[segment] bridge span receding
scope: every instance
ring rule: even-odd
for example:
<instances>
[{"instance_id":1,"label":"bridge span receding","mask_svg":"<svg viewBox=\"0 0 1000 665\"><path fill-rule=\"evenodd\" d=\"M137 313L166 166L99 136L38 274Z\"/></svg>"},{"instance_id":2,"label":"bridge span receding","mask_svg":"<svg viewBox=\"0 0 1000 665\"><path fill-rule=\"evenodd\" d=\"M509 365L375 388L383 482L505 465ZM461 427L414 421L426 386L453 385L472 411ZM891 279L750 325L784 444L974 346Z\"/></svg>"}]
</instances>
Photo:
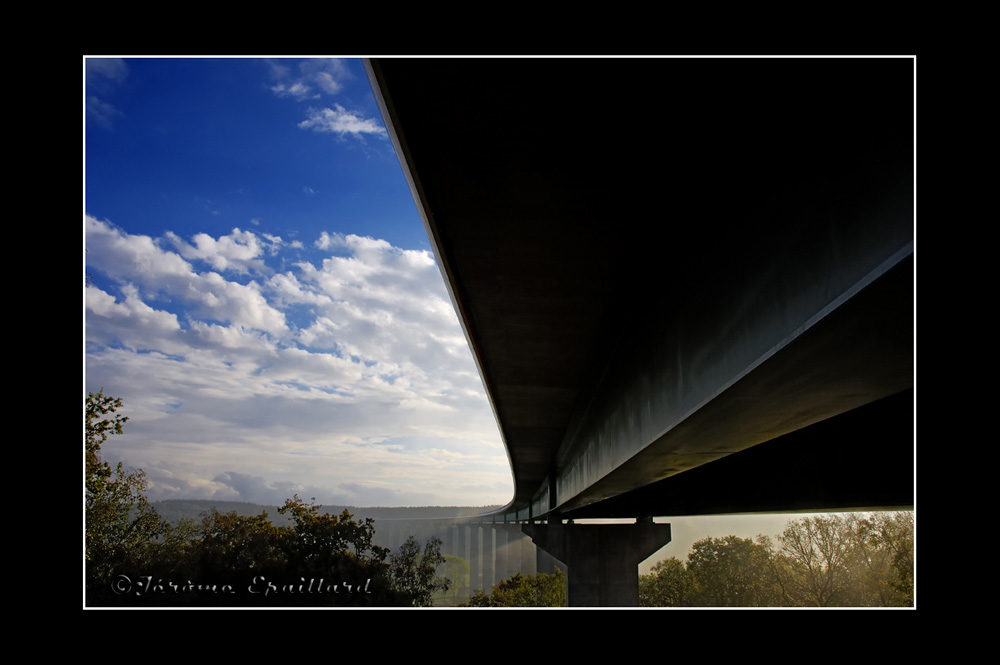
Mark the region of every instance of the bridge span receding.
<instances>
[{"instance_id":1,"label":"bridge span receding","mask_svg":"<svg viewBox=\"0 0 1000 665\"><path fill-rule=\"evenodd\" d=\"M515 495L499 520L559 522L569 518L913 506L914 348L913 59L765 59L386 59L368 61L370 77L496 415L514 475Z\"/></svg>"}]
</instances>

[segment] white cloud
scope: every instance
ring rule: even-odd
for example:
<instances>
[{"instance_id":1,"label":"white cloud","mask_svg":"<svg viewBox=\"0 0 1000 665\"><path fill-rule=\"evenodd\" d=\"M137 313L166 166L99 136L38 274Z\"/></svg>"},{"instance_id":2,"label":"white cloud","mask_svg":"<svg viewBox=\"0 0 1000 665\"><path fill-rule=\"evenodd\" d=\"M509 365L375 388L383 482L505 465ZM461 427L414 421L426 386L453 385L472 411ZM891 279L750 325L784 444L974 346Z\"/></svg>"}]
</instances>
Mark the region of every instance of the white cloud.
<instances>
[{"instance_id":1,"label":"white cloud","mask_svg":"<svg viewBox=\"0 0 1000 665\"><path fill-rule=\"evenodd\" d=\"M195 277L190 264L178 255L160 250L151 237L126 234L108 223L87 215L85 229L89 263L115 280L164 285L173 290L183 290L183 284Z\"/></svg>"},{"instance_id":2,"label":"white cloud","mask_svg":"<svg viewBox=\"0 0 1000 665\"><path fill-rule=\"evenodd\" d=\"M263 247L257 235L252 232L244 232L235 227L230 235L221 237L217 240L204 233L197 234L193 237L194 245L189 244L170 231L166 235L184 258L191 260L199 259L208 263L214 268L221 271L230 270L244 274L252 271L265 272L265 265L259 258L263 251ZM280 238L267 235L266 239L273 245L280 242Z\"/></svg>"},{"instance_id":3,"label":"white cloud","mask_svg":"<svg viewBox=\"0 0 1000 665\"><path fill-rule=\"evenodd\" d=\"M112 94L127 78L129 71L126 62L119 58L85 58L86 100L86 114L88 121L93 122L106 129L111 129L114 120L123 114L109 102L105 101L101 96Z\"/></svg>"},{"instance_id":4,"label":"white cloud","mask_svg":"<svg viewBox=\"0 0 1000 665\"><path fill-rule=\"evenodd\" d=\"M314 245L344 255L297 263L293 269L243 284L226 279L222 273L258 269L276 251L288 246L280 238L239 231L217 238L199 233L188 244L171 235L165 243L125 232L88 216L86 259L98 285L87 288L87 388L123 397L130 423L107 451L150 474L150 497L228 497L255 500L299 486L327 503L353 496L368 504L455 503L455 487L506 488L487 497L470 490L467 503L504 502L509 496L509 471L490 408L433 256L425 251L401 250L380 239L325 233ZM196 272L189 261L203 261L208 270ZM457 459L473 465L459 471Z\"/></svg>"},{"instance_id":5,"label":"white cloud","mask_svg":"<svg viewBox=\"0 0 1000 665\"><path fill-rule=\"evenodd\" d=\"M109 103L103 101L96 96L87 96L86 107L87 118L105 129L111 129L115 118L123 114Z\"/></svg>"},{"instance_id":6,"label":"white cloud","mask_svg":"<svg viewBox=\"0 0 1000 665\"><path fill-rule=\"evenodd\" d=\"M348 111L339 104L335 104L333 108L309 109L307 120L300 122L298 126L304 129L312 129L316 131L327 133L335 133L342 137L349 135L359 137L366 134L385 137L388 133L376 120L360 117Z\"/></svg>"},{"instance_id":7,"label":"white cloud","mask_svg":"<svg viewBox=\"0 0 1000 665\"><path fill-rule=\"evenodd\" d=\"M269 61L273 83L270 89L280 97L290 98L300 102L307 101L314 102L326 96L341 94L345 82L353 77L345 62L334 58L315 58L301 61L294 66L284 61L276 60ZM309 108L306 119L298 124L299 128L337 134L341 139L350 136L360 139L366 135L387 137L387 133L378 120L361 116L354 112L348 111L340 104L334 104L332 108ZM312 194L314 190L305 186L302 191Z\"/></svg>"},{"instance_id":8,"label":"white cloud","mask_svg":"<svg viewBox=\"0 0 1000 665\"><path fill-rule=\"evenodd\" d=\"M331 95L339 93L342 88L342 82L353 78L343 60L334 58L314 58L303 61L299 66L300 72L304 78L311 81L324 92Z\"/></svg>"},{"instance_id":9,"label":"white cloud","mask_svg":"<svg viewBox=\"0 0 1000 665\"><path fill-rule=\"evenodd\" d=\"M127 234L109 224L87 215L86 222L87 261L90 265L116 280L137 285L146 297L164 297L177 300L193 307L195 316L218 320L279 335L287 332L284 315L265 301L256 282L244 284L228 281L215 272L196 273L188 262L179 255L162 249L150 237ZM234 241L233 236L221 238L217 241L205 236L197 246L183 245L191 254L219 265L233 265L245 267L253 262L248 257L259 255L259 245L255 241L249 245ZM172 241L177 241L175 234L168 234Z\"/></svg>"},{"instance_id":10,"label":"white cloud","mask_svg":"<svg viewBox=\"0 0 1000 665\"><path fill-rule=\"evenodd\" d=\"M291 97L299 101L320 98L323 94L334 95L342 91L343 82L353 77L343 61L335 58L313 58L298 63L297 72L280 61L269 61L272 77L275 81L271 88L274 93L283 97Z\"/></svg>"},{"instance_id":11,"label":"white cloud","mask_svg":"<svg viewBox=\"0 0 1000 665\"><path fill-rule=\"evenodd\" d=\"M180 353L186 348L180 336L181 327L175 315L167 312L156 310L140 300L137 289L129 283L121 288L125 300L117 302L113 296L93 286L86 288L87 330L87 343L105 344L117 344L133 350L155 349L172 353Z\"/></svg>"},{"instance_id":12,"label":"white cloud","mask_svg":"<svg viewBox=\"0 0 1000 665\"><path fill-rule=\"evenodd\" d=\"M107 83L119 84L127 78L129 71L128 67L124 60L120 58L86 58L85 63L85 68L87 84L97 86L109 84Z\"/></svg>"},{"instance_id":13,"label":"white cloud","mask_svg":"<svg viewBox=\"0 0 1000 665\"><path fill-rule=\"evenodd\" d=\"M304 301L306 292L312 295L317 315L312 324L301 329L300 339L304 344L332 348L334 344L344 354L365 360L385 362L400 367L407 376L437 372L458 374L459 366L472 359L432 254L422 250L401 250L382 240L356 236L323 233L316 246L327 251L346 250L350 255L325 258L319 268L309 264L300 264L297 279L286 277L282 284L287 296Z\"/></svg>"}]
</instances>

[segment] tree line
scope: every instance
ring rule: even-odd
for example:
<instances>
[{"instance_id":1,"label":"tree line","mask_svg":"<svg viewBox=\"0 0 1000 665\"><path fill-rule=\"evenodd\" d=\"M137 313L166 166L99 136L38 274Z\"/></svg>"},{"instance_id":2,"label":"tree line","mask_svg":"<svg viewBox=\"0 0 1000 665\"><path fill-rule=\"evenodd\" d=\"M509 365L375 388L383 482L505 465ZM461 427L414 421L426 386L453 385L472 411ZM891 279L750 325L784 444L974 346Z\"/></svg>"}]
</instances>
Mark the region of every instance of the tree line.
<instances>
[{"instance_id":1,"label":"tree line","mask_svg":"<svg viewBox=\"0 0 1000 665\"><path fill-rule=\"evenodd\" d=\"M731 536L699 540L694 544L685 562L673 557L654 564L650 574L640 576L639 593L641 606L650 607L706 607L719 606L742 607L914 607L914 564L915 526L912 512L877 512L821 515L789 521L781 535L773 539L764 535L753 539Z\"/></svg>"},{"instance_id":2,"label":"tree line","mask_svg":"<svg viewBox=\"0 0 1000 665\"><path fill-rule=\"evenodd\" d=\"M460 605L460 607L565 607L566 577L562 570L558 568L552 573L540 573L533 575L516 574L509 579L502 580L489 591L477 589L467 602Z\"/></svg>"},{"instance_id":3,"label":"tree line","mask_svg":"<svg viewBox=\"0 0 1000 665\"><path fill-rule=\"evenodd\" d=\"M775 538L760 535L753 539L730 536L698 540L683 562L674 556L656 563L649 574L639 576L639 604L644 607L910 607L914 605L914 521L912 512L879 512L823 515L788 521L782 534ZM566 576L559 570L552 574L517 575L494 586L490 592L478 590L463 607L564 607Z\"/></svg>"},{"instance_id":4,"label":"tree line","mask_svg":"<svg viewBox=\"0 0 1000 665\"><path fill-rule=\"evenodd\" d=\"M436 592L448 590L449 580L437 573L444 561L439 538L430 538L423 546L412 536L394 553L373 543L374 519L356 520L346 508L340 515L321 512L321 507L294 496L277 510L290 521L286 526L274 526L265 509L255 516L209 510L198 520L182 519L174 523L162 518L147 502L144 472L110 465L99 454L109 435L121 434L128 417L121 414L122 400L98 392L87 395L85 415L85 601L88 606L431 606ZM822 515L790 521L780 536L706 538L695 543L684 562L674 557L661 561L639 579L640 605L647 607L780 607L831 606L889 607L914 605L914 520L911 512ZM561 606L565 595L565 576L560 573L513 577L486 591L476 591L465 607Z\"/></svg>"},{"instance_id":5,"label":"tree line","mask_svg":"<svg viewBox=\"0 0 1000 665\"><path fill-rule=\"evenodd\" d=\"M347 509L338 515L321 512L322 507L293 496L277 511L291 520L288 526L274 526L265 511L253 516L213 510L202 515L201 520L184 519L172 524L156 513L145 496L147 485L144 472L108 464L99 454L108 435L121 434L128 417L121 414L122 400L99 392L87 396L85 414L85 603L94 606L429 606L436 591L448 589L448 580L435 574L443 560L440 539L430 538L423 547L411 535L396 552L373 544L374 519L355 520Z\"/></svg>"}]
</instances>

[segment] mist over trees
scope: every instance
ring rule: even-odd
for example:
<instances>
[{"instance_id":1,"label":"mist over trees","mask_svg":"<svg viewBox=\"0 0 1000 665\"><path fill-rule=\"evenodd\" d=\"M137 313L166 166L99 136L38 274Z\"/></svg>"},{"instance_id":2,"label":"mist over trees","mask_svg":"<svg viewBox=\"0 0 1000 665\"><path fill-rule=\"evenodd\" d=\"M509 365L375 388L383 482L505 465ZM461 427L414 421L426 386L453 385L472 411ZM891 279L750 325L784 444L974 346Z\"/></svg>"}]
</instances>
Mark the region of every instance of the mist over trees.
<instances>
[{"instance_id":1,"label":"mist over trees","mask_svg":"<svg viewBox=\"0 0 1000 665\"><path fill-rule=\"evenodd\" d=\"M460 605L462 607L564 607L566 595L566 576L558 567L554 573L539 573L535 575L525 575L518 573L494 586L490 592L476 590L467 603Z\"/></svg>"},{"instance_id":2,"label":"mist over trees","mask_svg":"<svg viewBox=\"0 0 1000 665\"><path fill-rule=\"evenodd\" d=\"M85 601L88 606L245 606L278 607L331 606L428 607L453 585L441 572L469 565L455 556L447 567L438 537L422 544L411 535L395 553L374 543L374 518L357 519L346 509L337 514L321 511L322 507L294 496L276 510L287 521L276 526L265 509L254 515L208 510L198 519L165 520L147 501L145 473L109 464L100 457L101 446L109 436L120 434L129 418L120 413L123 401L100 392L87 395L85 406ZM913 607L915 528L912 512L824 514L790 521L779 536L705 538L695 543L684 562L674 557L660 561L639 578L640 605L650 607ZM475 591L464 607L563 607L567 580L561 570L552 574L516 575L485 591Z\"/></svg>"},{"instance_id":3,"label":"mist over trees","mask_svg":"<svg viewBox=\"0 0 1000 665\"><path fill-rule=\"evenodd\" d=\"M639 591L641 605L649 607L909 607L914 605L914 520L911 512L824 515L788 521L782 534L775 539L760 535L754 540L733 536L706 539L695 542L684 563L675 557L658 562L648 575L640 576Z\"/></svg>"}]
</instances>

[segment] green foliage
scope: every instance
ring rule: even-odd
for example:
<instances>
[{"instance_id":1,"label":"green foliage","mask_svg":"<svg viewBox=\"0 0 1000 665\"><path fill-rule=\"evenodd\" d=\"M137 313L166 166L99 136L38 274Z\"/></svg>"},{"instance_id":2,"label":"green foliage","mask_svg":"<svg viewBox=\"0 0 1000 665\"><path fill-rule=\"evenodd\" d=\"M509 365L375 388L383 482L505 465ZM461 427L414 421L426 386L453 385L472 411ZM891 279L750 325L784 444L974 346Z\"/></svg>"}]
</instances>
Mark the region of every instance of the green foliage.
<instances>
[{"instance_id":1,"label":"green foliage","mask_svg":"<svg viewBox=\"0 0 1000 665\"><path fill-rule=\"evenodd\" d=\"M463 607L565 607L566 583L565 575L561 569L557 569L555 573L541 573L531 576L526 576L520 573L507 580L503 580L493 588L490 594L478 589Z\"/></svg>"},{"instance_id":2,"label":"green foliage","mask_svg":"<svg viewBox=\"0 0 1000 665\"><path fill-rule=\"evenodd\" d=\"M659 561L652 568L650 574L640 576L639 583L639 594L640 606L647 607L679 607L690 606L695 589L693 575L688 573L684 563L675 557Z\"/></svg>"},{"instance_id":3,"label":"green foliage","mask_svg":"<svg viewBox=\"0 0 1000 665\"><path fill-rule=\"evenodd\" d=\"M886 513L826 515L789 522L779 540L780 544L775 569L789 604L805 606L913 606L913 582L914 523L912 512Z\"/></svg>"},{"instance_id":4,"label":"green foliage","mask_svg":"<svg viewBox=\"0 0 1000 665\"><path fill-rule=\"evenodd\" d=\"M389 566L389 578L394 589L400 594L403 606L430 607L433 603L433 596L436 592L448 590L450 583L447 578L437 575L437 568L446 561L440 552L442 541L436 537L430 538L421 552L419 543L414 536L409 536L397 553L393 554Z\"/></svg>"},{"instance_id":5,"label":"green foliage","mask_svg":"<svg viewBox=\"0 0 1000 665\"><path fill-rule=\"evenodd\" d=\"M721 606L754 607L773 605L777 599L777 590L767 568L769 553L764 546L749 539L742 539L735 536L728 536L724 538L707 538L695 543L688 557L687 570L693 581L692 603L698 606Z\"/></svg>"},{"instance_id":6,"label":"green foliage","mask_svg":"<svg viewBox=\"0 0 1000 665\"><path fill-rule=\"evenodd\" d=\"M109 434L123 434L123 424L130 419L116 412L122 407L121 399L105 396L102 389L98 394L89 393L85 401L85 485L88 492L97 494L113 473L109 464L101 460L100 455L101 445L106 441ZM113 417L104 417L113 413Z\"/></svg>"},{"instance_id":7,"label":"green foliage","mask_svg":"<svg viewBox=\"0 0 1000 665\"><path fill-rule=\"evenodd\" d=\"M437 574L447 579L449 583L448 589L439 589L434 592L432 601L434 606L454 607L469 599L469 589L471 573L471 564L464 558L452 555L443 555L444 563L437 567Z\"/></svg>"},{"instance_id":8,"label":"green foliage","mask_svg":"<svg viewBox=\"0 0 1000 665\"><path fill-rule=\"evenodd\" d=\"M146 480L142 471L126 471L120 463L115 469L101 459L100 450L109 435L122 433L121 400L99 393L87 396L85 417L86 572L87 604L92 605L240 606L367 605L372 606L429 605L434 591L447 588L447 580L435 576L435 566L442 561L439 539L430 540L422 553L412 536L388 565L389 550L373 544L374 519L355 521L348 510L333 516L295 496L277 510L290 518L290 525L274 526L265 510L254 516L215 510L204 513L200 522L188 519L172 525L161 519L145 500Z\"/></svg>"},{"instance_id":9,"label":"green foliage","mask_svg":"<svg viewBox=\"0 0 1000 665\"><path fill-rule=\"evenodd\" d=\"M856 537L863 545L862 562L867 573L867 582L876 590L881 606L912 606L914 602L914 574L915 528L913 513L909 512L877 513L870 519L859 521Z\"/></svg>"},{"instance_id":10,"label":"green foliage","mask_svg":"<svg viewBox=\"0 0 1000 665\"><path fill-rule=\"evenodd\" d=\"M852 575L847 563L854 541L850 527L837 515L805 518L788 523L780 539L781 547L780 552L784 559L784 566L779 569L785 573L783 589L796 605L817 606L832 606L858 603L851 597Z\"/></svg>"},{"instance_id":11,"label":"green foliage","mask_svg":"<svg viewBox=\"0 0 1000 665\"><path fill-rule=\"evenodd\" d=\"M288 561L286 550L289 539L288 529L273 527L265 511L255 516L242 516L235 513L222 514L216 510L204 516L197 540L192 544L190 551L200 575L217 583L237 583L259 574L275 575L284 568Z\"/></svg>"},{"instance_id":12,"label":"green foliage","mask_svg":"<svg viewBox=\"0 0 1000 665\"><path fill-rule=\"evenodd\" d=\"M374 520L368 517L362 522L355 521L350 512L345 509L339 516L319 512L320 506L305 502L296 495L277 510L282 515L290 515L294 524L293 528L296 538L292 540L292 561L305 570L330 569L347 556L359 562L378 564L385 560L389 550L372 544L374 533Z\"/></svg>"},{"instance_id":13,"label":"green foliage","mask_svg":"<svg viewBox=\"0 0 1000 665\"><path fill-rule=\"evenodd\" d=\"M101 446L110 434L123 434L122 426L129 419L117 412L122 406L121 400L100 393L89 393L85 403L85 552L88 590L108 584L115 573L125 570L134 570L148 564L154 554L156 539L165 532L165 524L149 505L145 496L146 480L144 472L126 470L120 462L114 469L100 457Z\"/></svg>"},{"instance_id":14,"label":"green foliage","mask_svg":"<svg viewBox=\"0 0 1000 665\"><path fill-rule=\"evenodd\" d=\"M685 564L674 558L659 562L648 575L640 576L640 603L645 606L912 606L914 601L913 585L914 525L912 512L845 514L822 515L789 521L775 542L761 535L754 541L733 536L705 539L695 543Z\"/></svg>"}]
</instances>

